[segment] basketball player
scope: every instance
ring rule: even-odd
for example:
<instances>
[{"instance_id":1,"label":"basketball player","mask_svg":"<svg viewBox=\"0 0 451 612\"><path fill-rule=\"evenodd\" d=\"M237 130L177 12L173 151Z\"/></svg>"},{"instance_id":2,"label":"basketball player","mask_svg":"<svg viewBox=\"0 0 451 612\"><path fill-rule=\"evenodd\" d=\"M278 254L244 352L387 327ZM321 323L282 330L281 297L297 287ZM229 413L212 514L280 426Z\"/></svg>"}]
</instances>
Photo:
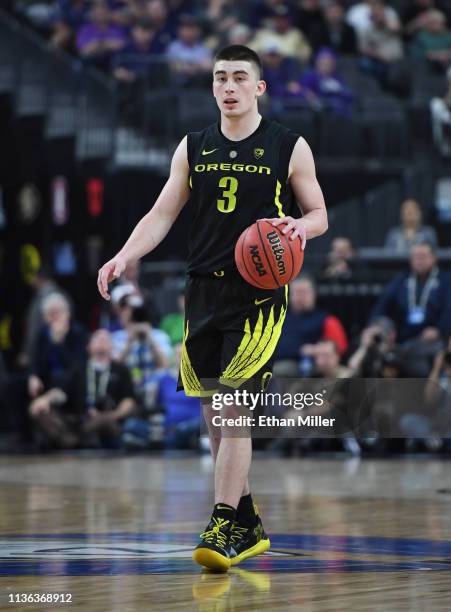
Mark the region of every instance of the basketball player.
<instances>
[{"instance_id":1,"label":"basketball player","mask_svg":"<svg viewBox=\"0 0 451 612\"><path fill-rule=\"evenodd\" d=\"M119 253L99 270L98 287L103 298L109 299L108 284L122 274L129 263L152 251L165 237L184 205L189 201L193 214L193 225L189 240L184 341L180 369L180 384L187 394L202 398L204 415L209 429L212 456L215 460L215 504L210 521L193 556L196 562L207 568L226 571L231 565L268 550L270 544L251 496L248 481L252 447L250 437L221 437L221 431L211 426L212 408L210 399L220 385L243 379L267 380L271 373L271 360L280 335L287 306L287 287L274 290L258 289L248 284L239 276L234 259L234 246L242 231L260 218L270 219L274 226L284 225L283 232L304 248L307 240L323 234L327 228L327 216L322 192L316 178L312 153L306 141L278 123L268 121L259 114L257 102L265 90L260 59L256 53L244 46L232 45L216 54L213 71L213 93L220 111L220 121L200 132L188 134L180 143L173 156L169 178L152 209L140 221ZM303 217L292 218L294 201L299 203Z\"/></svg>"}]
</instances>

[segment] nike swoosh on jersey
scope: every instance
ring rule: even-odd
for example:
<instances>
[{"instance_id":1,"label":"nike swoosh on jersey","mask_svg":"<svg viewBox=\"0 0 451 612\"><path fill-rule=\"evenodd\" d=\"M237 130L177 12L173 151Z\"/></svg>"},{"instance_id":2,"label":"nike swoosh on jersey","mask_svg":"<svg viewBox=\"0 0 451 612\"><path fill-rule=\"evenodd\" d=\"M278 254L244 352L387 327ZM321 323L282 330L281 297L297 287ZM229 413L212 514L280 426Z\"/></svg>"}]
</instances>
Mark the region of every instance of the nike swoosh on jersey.
<instances>
[{"instance_id":1,"label":"nike swoosh on jersey","mask_svg":"<svg viewBox=\"0 0 451 612\"><path fill-rule=\"evenodd\" d=\"M255 305L258 305L262 303L271 299L272 298L266 298L264 299L260 299L262 300L255 299Z\"/></svg>"},{"instance_id":2,"label":"nike swoosh on jersey","mask_svg":"<svg viewBox=\"0 0 451 612\"><path fill-rule=\"evenodd\" d=\"M214 149L209 151L203 150L202 153L203 156L211 154L218 150L217 148Z\"/></svg>"}]
</instances>

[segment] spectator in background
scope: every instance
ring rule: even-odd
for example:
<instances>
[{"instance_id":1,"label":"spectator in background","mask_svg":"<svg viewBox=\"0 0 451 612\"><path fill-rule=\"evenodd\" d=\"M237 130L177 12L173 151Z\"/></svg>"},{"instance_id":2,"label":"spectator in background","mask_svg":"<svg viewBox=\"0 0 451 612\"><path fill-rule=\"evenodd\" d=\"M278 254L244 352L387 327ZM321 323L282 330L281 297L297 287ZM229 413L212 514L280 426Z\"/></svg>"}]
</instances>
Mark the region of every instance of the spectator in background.
<instances>
[{"instance_id":1,"label":"spectator in background","mask_svg":"<svg viewBox=\"0 0 451 612\"><path fill-rule=\"evenodd\" d=\"M207 19L205 24L209 34L205 42L210 49L217 49L232 44L241 44L246 46L251 36L251 31L248 25L245 25L245 19L243 19L245 10L242 10L238 3L232 2L225 0L210 0L202 16ZM235 38L240 42L229 42L231 37L233 41ZM240 26L236 32L232 32L236 26Z\"/></svg>"},{"instance_id":2,"label":"spectator in background","mask_svg":"<svg viewBox=\"0 0 451 612\"><path fill-rule=\"evenodd\" d=\"M158 382L157 405L164 409L165 419L165 434L166 446L174 448L197 448L201 424L200 403L198 398L186 396L183 390L177 391L179 365L183 348L181 343L175 344L175 350L170 369L163 373Z\"/></svg>"},{"instance_id":3,"label":"spectator in background","mask_svg":"<svg viewBox=\"0 0 451 612\"><path fill-rule=\"evenodd\" d=\"M430 244L433 248L437 248L437 237L435 231L432 227L422 225L422 213L421 208L416 200L409 198L402 203L400 212L401 218L401 225L390 230L385 241L385 248L407 255L414 244L426 242Z\"/></svg>"},{"instance_id":4,"label":"spectator in background","mask_svg":"<svg viewBox=\"0 0 451 612\"><path fill-rule=\"evenodd\" d=\"M160 329L166 333L170 339L172 345L174 346L183 342L184 330L185 297L184 289L183 291L182 289L177 297L177 302L178 312L170 313L163 317L160 324Z\"/></svg>"},{"instance_id":5,"label":"spectator in background","mask_svg":"<svg viewBox=\"0 0 451 612\"><path fill-rule=\"evenodd\" d=\"M283 4L279 4L275 7L269 26L258 30L248 45L258 53L263 52L271 46L277 47L284 56L292 58L302 62L307 62L310 56L311 52L310 46L301 32L293 26L293 21L289 6Z\"/></svg>"},{"instance_id":6,"label":"spectator in background","mask_svg":"<svg viewBox=\"0 0 451 612\"><path fill-rule=\"evenodd\" d=\"M313 69L304 74L300 83L300 89L304 97L315 110L320 110L324 109L329 110L338 115L347 116L351 114L354 103L354 97L353 93L340 76L337 71L337 62L335 53L331 49L325 48L319 51L316 57Z\"/></svg>"},{"instance_id":7,"label":"spectator in background","mask_svg":"<svg viewBox=\"0 0 451 612\"><path fill-rule=\"evenodd\" d=\"M439 68L446 68L451 62L451 32L447 27L445 15L441 12L436 10L431 10L424 15L422 28L418 31L413 40L411 46L411 52L414 57L426 59Z\"/></svg>"},{"instance_id":8,"label":"spectator in background","mask_svg":"<svg viewBox=\"0 0 451 612\"><path fill-rule=\"evenodd\" d=\"M321 0L300 0L298 3L297 18L296 23L309 41L313 41L317 31L322 29L325 25L324 16L321 6Z\"/></svg>"},{"instance_id":9,"label":"spectator in background","mask_svg":"<svg viewBox=\"0 0 451 612\"><path fill-rule=\"evenodd\" d=\"M426 377L429 373L432 359L441 347L443 338L448 336L451 329L451 282L449 277L438 268L435 253L432 246L427 243L419 243L412 246L410 253L410 271L400 274L388 284L372 311L370 321L381 316L386 316L392 319L396 326L399 341L405 353L406 367L412 376Z\"/></svg>"},{"instance_id":10,"label":"spectator in background","mask_svg":"<svg viewBox=\"0 0 451 612\"><path fill-rule=\"evenodd\" d=\"M346 378L350 376L351 372L349 368L340 364L340 352L337 345L333 340L328 339L326 340L320 340L316 345L313 353L314 361L314 367L313 372L315 376L330 379Z\"/></svg>"},{"instance_id":11,"label":"spectator in background","mask_svg":"<svg viewBox=\"0 0 451 612\"><path fill-rule=\"evenodd\" d=\"M248 3L250 4L249 11L246 21L253 28L262 28L268 26L274 14L275 9L282 5L282 6L286 6L286 0L251 0L253 1ZM292 18L295 14L295 11L288 5Z\"/></svg>"},{"instance_id":12,"label":"spectator in background","mask_svg":"<svg viewBox=\"0 0 451 612\"><path fill-rule=\"evenodd\" d=\"M378 78L382 84L385 84L389 67L393 62L399 61L403 57L404 53L399 24L392 21L388 18L384 5L379 3L375 3L370 10L371 21L369 26L361 32L359 46L362 57L360 61L361 68Z\"/></svg>"},{"instance_id":13,"label":"spectator in background","mask_svg":"<svg viewBox=\"0 0 451 612\"><path fill-rule=\"evenodd\" d=\"M148 411L153 410L158 380L158 372L167 367L172 351L169 339L167 334L151 325L141 297L135 295L126 295L119 302L121 329L112 333L113 351L114 358L128 367L131 373L136 397L142 406Z\"/></svg>"},{"instance_id":14,"label":"spectator in background","mask_svg":"<svg viewBox=\"0 0 451 612\"><path fill-rule=\"evenodd\" d=\"M353 273L352 267L356 254L354 248L350 239L345 237L337 237L332 240L330 251L327 255L327 265L323 272L323 276L329 279L348 279L352 277Z\"/></svg>"},{"instance_id":15,"label":"spectator in background","mask_svg":"<svg viewBox=\"0 0 451 612\"><path fill-rule=\"evenodd\" d=\"M127 83L134 83L140 78L146 75L150 66L150 61L149 56L152 54L163 53L164 47L156 37L157 32L153 30L149 22L142 21L134 24L131 30L131 37L129 43L118 53L113 62L113 75L119 81Z\"/></svg>"},{"instance_id":16,"label":"spectator in background","mask_svg":"<svg viewBox=\"0 0 451 612\"><path fill-rule=\"evenodd\" d=\"M80 56L88 63L104 70L109 69L111 57L126 45L126 37L125 30L121 27L113 24L108 7L103 0L96 0L90 12L90 23L87 23L80 28L77 35L77 48Z\"/></svg>"},{"instance_id":17,"label":"spectator in background","mask_svg":"<svg viewBox=\"0 0 451 612\"><path fill-rule=\"evenodd\" d=\"M207 74L211 69L211 61L212 55L210 49L201 41L201 28L198 20L193 16L186 14L181 17L177 33L177 37L169 46L166 53L170 66L176 77L177 82L184 84L203 83Z\"/></svg>"},{"instance_id":18,"label":"spectator in background","mask_svg":"<svg viewBox=\"0 0 451 612\"><path fill-rule=\"evenodd\" d=\"M448 158L451 154L451 66L447 72L447 80L448 88L443 98L436 97L432 98L430 105L433 137L435 145L441 155Z\"/></svg>"},{"instance_id":19,"label":"spectator in background","mask_svg":"<svg viewBox=\"0 0 451 612\"><path fill-rule=\"evenodd\" d=\"M284 56L277 45L270 45L261 55L264 72L264 78L267 85L267 91L270 96L283 98L295 96L302 98L301 90L299 85L300 73L299 65L291 58Z\"/></svg>"},{"instance_id":20,"label":"spectator in background","mask_svg":"<svg viewBox=\"0 0 451 612\"><path fill-rule=\"evenodd\" d=\"M366 1L358 3L350 7L347 12L346 17L347 22L354 28L359 38L367 30L372 28L373 12L373 7L382 7L385 19L386 27L394 32L400 31L401 27L399 16L396 11L392 6L388 6L384 0L366 0Z\"/></svg>"},{"instance_id":21,"label":"spectator in background","mask_svg":"<svg viewBox=\"0 0 451 612\"><path fill-rule=\"evenodd\" d=\"M44 266L40 268L32 279L30 284L34 292L32 299L27 310L25 328L25 336L21 352L18 356L18 364L22 367L26 367L29 365L32 352L43 323L42 303L47 296L53 293L63 293L56 283L47 267Z\"/></svg>"},{"instance_id":22,"label":"spectator in background","mask_svg":"<svg viewBox=\"0 0 451 612\"><path fill-rule=\"evenodd\" d=\"M446 15L448 27L451 26L451 12L449 6L447 7L445 2L438 0L411 0L406 7L402 15L402 20L405 34L409 39L424 27L430 10L438 10Z\"/></svg>"},{"instance_id":23,"label":"spectator in background","mask_svg":"<svg viewBox=\"0 0 451 612\"><path fill-rule=\"evenodd\" d=\"M143 286L140 280L141 272L141 261L139 260L133 262L129 262L121 277L121 284L133 287L135 293L141 297L144 303L144 307L148 313L151 324L157 326L160 320L160 315L153 292L148 288Z\"/></svg>"},{"instance_id":24,"label":"spectator in background","mask_svg":"<svg viewBox=\"0 0 451 612\"><path fill-rule=\"evenodd\" d=\"M333 49L336 53L344 55L353 55L357 53L357 38L353 26L345 22L345 15L343 6L340 2L334 1L327 4L324 9L324 19L321 25L312 32L310 40L312 43L315 51L322 47L328 47Z\"/></svg>"},{"instance_id":25,"label":"spectator in background","mask_svg":"<svg viewBox=\"0 0 451 612\"><path fill-rule=\"evenodd\" d=\"M236 23L227 32L227 37L224 46L233 45L241 45L246 46L248 45L252 35L252 30L246 24L242 23Z\"/></svg>"},{"instance_id":26,"label":"spectator in background","mask_svg":"<svg viewBox=\"0 0 451 612\"><path fill-rule=\"evenodd\" d=\"M367 378L375 378L379 376L382 368L384 355L396 351L396 329L392 320L386 317L380 317L373 320L371 324L362 331L360 337L359 345L348 360L348 367L352 375Z\"/></svg>"},{"instance_id":27,"label":"spectator in background","mask_svg":"<svg viewBox=\"0 0 451 612\"><path fill-rule=\"evenodd\" d=\"M112 349L110 333L105 330L99 330L91 336L88 347L88 361L74 368L68 376L64 386L50 389L43 395L33 401L30 406L30 415L48 442L59 448L74 448L80 446L95 446L109 444L119 436L121 431L121 423L135 412L136 408L130 376L126 367L112 361L111 355Z\"/></svg>"},{"instance_id":28,"label":"spectator in background","mask_svg":"<svg viewBox=\"0 0 451 612\"><path fill-rule=\"evenodd\" d=\"M281 376L299 376L300 370L302 374L309 375L313 366L312 357L315 345L321 340L332 340L336 343L341 355L346 352L348 345L346 333L340 321L335 317L321 310L316 307L316 290L313 279L304 274L290 284L289 305L283 330L276 355L275 374Z\"/></svg>"},{"instance_id":29,"label":"spectator in background","mask_svg":"<svg viewBox=\"0 0 451 612\"><path fill-rule=\"evenodd\" d=\"M149 21L152 26L158 33L158 39L161 40L166 47L174 37L176 30L175 25L169 22L169 10L167 4L161 0L148 0L145 6L145 11L143 15L143 18Z\"/></svg>"},{"instance_id":30,"label":"spectator in background","mask_svg":"<svg viewBox=\"0 0 451 612\"><path fill-rule=\"evenodd\" d=\"M44 324L39 333L32 354L30 366L30 374L28 380L28 388L31 398L35 398L46 389L63 386L69 370L78 364L83 362L85 358L86 338L85 332L79 324L71 320L70 305L64 295L57 293L51 293L42 301L42 309Z\"/></svg>"},{"instance_id":31,"label":"spectator in background","mask_svg":"<svg viewBox=\"0 0 451 612\"><path fill-rule=\"evenodd\" d=\"M88 21L91 4L90 0L57 0L56 7L56 12L51 41L54 46L67 49L72 47L75 40L75 35L84 24Z\"/></svg>"}]
</instances>

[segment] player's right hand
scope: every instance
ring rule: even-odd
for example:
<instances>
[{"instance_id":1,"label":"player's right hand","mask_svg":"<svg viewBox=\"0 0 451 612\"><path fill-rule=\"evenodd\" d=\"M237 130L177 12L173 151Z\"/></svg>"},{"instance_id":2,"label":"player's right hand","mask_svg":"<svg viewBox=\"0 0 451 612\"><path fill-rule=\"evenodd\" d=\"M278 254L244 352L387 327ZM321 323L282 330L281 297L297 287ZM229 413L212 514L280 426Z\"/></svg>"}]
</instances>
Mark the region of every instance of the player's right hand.
<instances>
[{"instance_id":1,"label":"player's right hand","mask_svg":"<svg viewBox=\"0 0 451 612\"><path fill-rule=\"evenodd\" d=\"M105 300L110 300L110 296L108 292L108 284L122 275L126 267L125 259L121 255L117 255L109 261L99 270L97 284L99 292Z\"/></svg>"}]
</instances>

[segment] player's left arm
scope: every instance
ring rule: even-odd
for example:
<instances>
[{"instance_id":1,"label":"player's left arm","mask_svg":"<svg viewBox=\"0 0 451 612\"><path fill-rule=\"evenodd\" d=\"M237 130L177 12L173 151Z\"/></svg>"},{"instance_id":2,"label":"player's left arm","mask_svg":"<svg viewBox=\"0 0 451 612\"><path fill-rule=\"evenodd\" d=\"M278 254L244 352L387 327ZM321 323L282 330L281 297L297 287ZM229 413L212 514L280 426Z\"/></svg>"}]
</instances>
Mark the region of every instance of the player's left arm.
<instances>
[{"instance_id":1,"label":"player's left arm","mask_svg":"<svg viewBox=\"0 0 451 612\"><path fill-rule=\"evenodd\" d=\"M328 225L327 212L323 194L317 179L313 156L310 148L304 138L300 137L294 147L290 161L288 178L299 206L303 215L299 220L289 216L271 220L274 226L286 224L281 232L285 234L289 234L292 241L299 236L304 250L307 240L321 235L327 231Z\"/></svg>"}]
</instances>

